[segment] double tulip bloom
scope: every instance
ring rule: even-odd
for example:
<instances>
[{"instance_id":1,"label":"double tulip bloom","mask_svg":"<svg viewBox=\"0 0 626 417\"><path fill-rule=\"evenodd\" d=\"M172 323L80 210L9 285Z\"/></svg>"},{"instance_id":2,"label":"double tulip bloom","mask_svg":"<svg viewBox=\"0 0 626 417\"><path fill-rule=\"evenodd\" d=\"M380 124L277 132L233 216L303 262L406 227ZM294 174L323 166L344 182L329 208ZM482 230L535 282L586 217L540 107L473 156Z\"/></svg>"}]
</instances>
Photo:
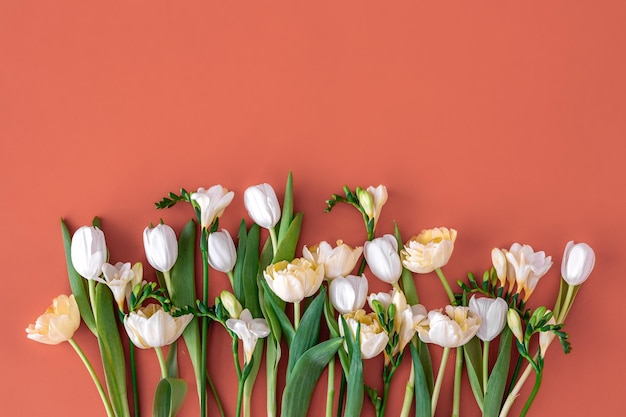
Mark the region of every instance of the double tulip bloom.
<instances>
[{"instance_id":1,"label":"double tulip bloom","mask_svg":"<svg viewBox=\"0 0 626 417\"><path fill-rule=\"evenodd\" d=\"M244 193L244 205L253 221L260 226L267 229L271 229L275 227L281 216L281 209L274 189L267 183L257 185L247 188Z\"/></svg>"},{"instance_id":2,"label":"double tulip bloom","mask_svg":"<svg viewBox=\"0 0 626 417\"><path fill-rule=\"evenodd\" d=\"M311 262L315 264L322 264L324 268L325 279L334 279L338 277L345 277L353 271L360 256L363 251L362 247L353 248L339 240L336 247L334 249L328 242L324 241L310 247L304 246L303 251L303 257Z\"/></svg>"},{"instance_id":3,"label":"double tulip bloom","mask_svg":"<svg viewBox=\"0 0 626 417\"><path fill-rule=\"evenodd\" d=\"M161 305L155 304L151 304L141 308L135 312L130 313L124 317L124 326L129 337L135 346L144 349L167 346L171 344L180 337L185 328L193 318L193 313L175 317L164 311Z\"/></svg>"},{"instance_id":4,"label":"double tulip bloom","mask_svg":"<svg viewBox=\"0 0 626 417\"><path fill-rule=\"evenodd\" d=\"M53 299L52 305L47 308L44 314L38 317L35 324L30 324L26 330L28 338L41 343L52 345L61 343L70 340L80 325L80 314L74 295L61 295Z\"/></svg>"},{"instance_id":5,"label":"double tulip bloom","mask_svg":"<svg viewBox=\"0 0 626 417\"><path fill-rule=\"evenodd\" d=\"M71 243L71 259L75 270L83 277L90 280L97 280L100 276L102 272L102 267L107 259L107 251L104 233L97 227L82 226L74 233Z\"/></svg>"},{"instance_id":6,"label":"double tulip bloom","mask_svg":"<svg viewBox=\"0 0 626 417\"><path fill-rule=\"evenodd\" d=\"M364 255L370 269L375 276L382 281L392 284L396 283L399 279L402 273L402 266L398 250L398 244L394 236L389 233L383 236L372 240L365 243L364 248Z\"/></svg>"},{"instance_id":7,"label":"double tulip bloom","mask_svg":"<svg viewBox=\"0 0 626 417\"><path fill-rule=\"evenodd\" d=\"M201 226L205 229L209 229L215 220L223 215L225 209L232 201L234 197L234 193L219 185L214 185L208 189L200 188L196 192L192 193L190 197L200 210Z\"/></svg>"},{"instance_id":8,"label":"double tulip bloom","mask_svg":"<svg viewBox=\"0 0 626 417\"><path fill-rule=\"evenodd\" d=\"M159 224L154 227L145 227L143 234L143 238L145 253L149 264L155 269L163 273L170 271L176 262L178 255L178 244L174 230L170 226L163 224Z\"/></svg>"},{"instance_id":9,"label":"double tulip bloom","mask_svg":"<svg viewBox=\"0 0 626 417\"><path fill-rule=\"evenodd\" d=\"M446 348L453 348L465 345L468 342L475 336L478 331L482 320L467 307L459 306L455 307L449 305L445 307L445 314L439 310L433 310L428 313L428 321L418 327L418 333L421 340L426 343L433 343Z\"/></svg>"},{"instance_id":10,"label":"double tulip bloom","mask_svg":"<svg viewBox=\"0 0 626 417\"><path fill-rule=\"evenodd\" d=\"M323 265L317 265L303 258L297 258L291 262L283 261L269 265L264 272L264 277L272 291L285 302L298 303L304 299L315 294L322 284L324 277L324 269Z\"/></svg>"},{"instance_id":11,"label":"double tulip bloom","mask_svg":"<svg viewBox=\"0 0 626 417\"><path fill-rule=\"evenodd\" d=\"M376 313L366 313L364 310L360 309L352 313L344 314L343 316L354 339L356 336L357 328L360 323L360 346L362 358L367 359L373 358L383 352L389 340L388 334L386 333L378 320ZM340 315L339 322L339 329L342 336L344 336L344 329Z\"/></svg>"},{"instance_id":12,"label":"double tulip bloom","mask_svg":"<svg viewBox=\"0 0 626 417\"><path fill-rule=\"evenodd\" d=\"M442 228L427 229L422 230L420 234L411 238L404 246L401 252L402 264L409 270L416 273L428 273L442 267L447 264L453 251L457 233L455 229Z\"/></svg>"}]
</instances>

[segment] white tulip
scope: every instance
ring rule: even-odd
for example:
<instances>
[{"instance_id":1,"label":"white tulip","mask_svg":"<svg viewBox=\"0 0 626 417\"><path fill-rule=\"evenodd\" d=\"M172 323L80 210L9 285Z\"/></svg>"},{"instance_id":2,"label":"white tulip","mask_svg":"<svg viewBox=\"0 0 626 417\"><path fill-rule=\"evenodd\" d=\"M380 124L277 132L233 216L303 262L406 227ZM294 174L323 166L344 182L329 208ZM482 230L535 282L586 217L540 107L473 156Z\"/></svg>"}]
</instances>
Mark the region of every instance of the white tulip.
<instances>
[{"instance_id":1,"label":"white tulip","mask_svg":"<svg viewBox=\"0 0 626 417\"><path fill-rule=\"evenodd\" d=\"M268 336L270 332L270 330L266 320L262 318L253 319L249 309L244 309L241 313L238 319L231 318L226 321L226 326L237 335L239 339L243 341L243 346L245 357L245 363L249 363L253 355L258 338L264 338Z\"/></svg>"},{"instance_id":2,"label":"white tulip","mask_svg":"<svg viewBox=\"0 0 626 417\"><path fill-rule=\"evenodd\" d=\"M124 317L124 326L129 337L135 346L144 349L166 346L171 344L178 339L186 327L193 318L193 314L188 314L176 317L172 316L163 310L162 306L157 304L149 304L149 305L129 314Z\"/></svg>"},{"instance_id":3,"label":"white tulip","mask_svg":"<svg viewBox=\"0 0 626 417\"><path fill-rule=\"evenodd\" d=\"M562 261L561 272L563 278L568 284L573 286L580 285L588 278L595 265L595 254L592 248L588 245L584 243L580 243L576 244L572 241L567 243Z\"/></svg>"},{"instance_id":4,"label":"white tulip","mask_svg":"<svg viewBox=\"0 0 626 417\"><path fill-rule=\"evenodd\" d=\"M402 266L398 252L397 241L393 235L387 234L383 236L372 240L365 243L364 248L364 255L371 271L378 279L391 284L396 283L399 279L402 273Z\"/></svg>"},{"instance_id":5,"label":"white tulip","mask_svg":"<svg viewBox=\"0 0 626 417\"><path fill-rule=\"evenodd\" d=\"M329 287L329 295L332 303L336 310L343 314L350 313L362 308L365 304L368 288L368 282L365 275L357 276L349 275L344 278L340 276L332 280Z\"/></svg>"},{"instance_id":6,"label":"white tulip","mask_svg":"<svg viewBox=\"0 0 626 417\"><path fill-rule=\"evenodd\" d=\"M499 298L480 297L472 296L469 302L469 309L476 315L480 317L481 323L476 336L483 341L490 341L496 338L502 331L507 321L508 304L503 298Z\"/></svg>"},{"instance_id":7,"label":"white tulip","mask_svg":"<svg viewBox=\"0 0 626 417\"><path fill-rule=\"evenodd\" d=\"M208 235L208 263L216 270L226 273L232 271L237 259L237 255L235 245L230 234L226 229L223 229L219 232L215 232Z\"/></svg>"},{"instance_id":8,"label":"white tulip","mask_svg":"<svg viewBox=\"0 0 626 417\"><path fill-rule=\"evenodd\" d=\"M281 209L275 192L271 185L265 183L247 188L244 193L244 205L253 221L260 226L267 229L273 228L279 221L281 214Z\"/></svg>"},{"instance_id":9,"label":"white tulip","mask_svg":"<svg viewBox=\"0 0 626 417\"><path fill-rule=\"evenodd\" d=\"M75 270L83 277L90 280L103 281L99 277L102 272L102 265L106 262L107 256L107 251L104 233L99 228L86 226L82 226L74 233L71 243L71 259Z\"/></svg>"},{"instance_id":10,"label":"white tulip","mask_svg":"<svg viewBox=\"0 0 626 417\"><path fill-rule=\"evenodd\" d=\"M303 251L303 257L308 260L316 264L324 264L325 278L329 279L333 279L340 276L344 277L353 271L363 250L362 247L353 248L339 240L336 247L334 249L328 242L324 241L310 247L304 246Z\"/></svg>"},{"instance_id":11,"label":"white tulip","mask_svg":"<svg viewBox=\"0 0 626 417\"><path fill-rule=\"evenodd\" d=\"M178 245L176 235L174 231L170 226L163 224L159 224L154 227L145 227L143 234L143 240L145 253L149 264L155 269L164 273L170 271L176 262L178 255Z\"/></svg>"},{"instance_id":12,"label":"white tulip","mask_svg":"<svg viewBox=\"0 0 626 417\"><path fill-rule=\"evenodd\" d=\"M191 194L190 198L199 206L200 210L201 224L202 228L207 229L212 225L216 218L221 217L224 212L226 207L232 202L234 196L234 192L228 190L220 185L214 185L207 190L203 188L199 188L198 191Z\"/></svg>"}]
</instances>

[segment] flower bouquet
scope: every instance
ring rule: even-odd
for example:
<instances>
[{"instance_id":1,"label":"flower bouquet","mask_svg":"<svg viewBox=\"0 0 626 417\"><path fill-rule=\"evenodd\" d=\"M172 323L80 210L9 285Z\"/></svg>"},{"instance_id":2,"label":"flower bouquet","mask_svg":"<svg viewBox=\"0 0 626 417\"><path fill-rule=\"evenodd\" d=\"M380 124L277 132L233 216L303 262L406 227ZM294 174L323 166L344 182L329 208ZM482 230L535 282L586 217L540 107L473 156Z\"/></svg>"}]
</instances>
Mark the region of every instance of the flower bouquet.
<instances>
[{"instance_id":1,"label":"flower bouquet","mask_svg":"<svg viewBox=\"0 0 626 417\"><path fill-rule=\"evenodd\" d=\"M542 306L531 309L527 303L542 277L550 271L553 259L527 245L515 243L508 249L492 249L491 264L479 279L469 272L467 280L457 280L458 291L454 291L442 270L452 255L458 231L443 227L425 229L405 242L396 223L393 234L377 235L377 223L388 196L385 186L349 189L326 200L328 213L338 204L349 204L363 217L366 238L354 239L363 245L352 247L342 241L305 245L297 257L303 214L293 212L293 187L290 173L281 203L269 183L249 187L243 194L251 225L244 218L235 236L218 225L235 194L219 185L191 193L183 189L156 202L158 210L187 203L195 215L178 234L164 222L144 228L143 243L151 273L145 273L142 263L110 262L100 219L71 233L65 222L61 222L71 294L58 296L44 314L26 329L28 338L47 344L69 343L76 351L92 377L108 416L156 416L176 416L187 397L196 396L201 416L209 415L207 396L214 396L220 416L226 415L207 369L209 326L218 323L232 339L233 368L237 378L235 417L252 415L251 395L263 361L266 380L267 416L297 417L323 414L319 411L309 412L311 398L323 372L327 371L325 416L359 417L366 407L378 417L385 415L389 401L402 401L401 416L435 417L451 350L455 349L452 416L461 415L460 395L464 369L476 403L464 405L464 409L479 409L483 416L506 417L528 379L534 375L534 384L520 415L526 415L541 385L546 349L557 338L566 354L571 349L563 326L580 286L592 271L596 259L593 250L584 243L568 242L562 261L560 290L552 310ZM135 359L136 349L154 349L162 378L155 384L152 408L140 403L137 393L141 382ZM413 274L437 274L450 304L429 311L418 296ZM72 337L83 321L100 349L102 371L97 371ZM392 398L391 383L403 360L411 368L403 398ZM383 355L380 386L365 385L363 375L370 359ZM209 276L212 271L227 274L230 284L215 300L209 300ZM194 382L180 378L178 348L184 342L195 378ZM369 294L368 283L372 276L390 286L388 291ZM443 349L436 373L431 350ZM201 274L195 271L197 254L201 257ZM189 384L196 387L194 395L187 394ZM498 341L495 359L490 345ZM286 384L277 384L282 370Z\"/></svg>"}]
</instances>

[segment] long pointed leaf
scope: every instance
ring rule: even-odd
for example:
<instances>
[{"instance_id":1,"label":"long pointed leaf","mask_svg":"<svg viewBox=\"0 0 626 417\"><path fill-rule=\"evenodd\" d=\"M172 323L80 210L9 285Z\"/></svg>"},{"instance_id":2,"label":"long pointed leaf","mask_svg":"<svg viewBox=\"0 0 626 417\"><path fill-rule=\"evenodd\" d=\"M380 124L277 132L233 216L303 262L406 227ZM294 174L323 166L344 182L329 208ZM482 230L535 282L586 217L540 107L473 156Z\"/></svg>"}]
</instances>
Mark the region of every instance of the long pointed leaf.
<instances>
[{"instance_id":1,"label":"long pointed leaf","mask_svg":"<svg viewBox=\"0 0 626 417\"><path fill-rule=\"evenodd\" d=\"M319 336L321 316L323 312L324 302L326 292L323 288L306 310L304 314L290 346L287 373L288 378L299 358L310 348L317 344Z\"/></svg>"},{"instance_id":2,"label":"long pointed leaf","mask_svg":"<svg viewBox=\"0 0 626 417\"><path fill-rule=\"evenodd\" d=\"M184 380L176 378L165 378L160 380L155 391L153 407L153 417L172 417L176 415L183 404L187 390L187 385Z\"/></svg>"},{"instance_id":3,"label":"long pointed leaf","mask_svg":"<svg viewBox=\"0 0 626 417\"><path fill-rule=\"evenodd\" d=\"M243 304L245 301L244 278L243 273L246 249L247 231L245 220L242 220L240 224L238 235L237 258L233 273L234 278L233 289L235 297Z\"/></svg>"},{"instance_id":4,"label":"long pointed leaf","mask_svg":"<svg viewBox=\"0 0 626 417\"><path fill-rule=\"evenodd\" d=\"M431 409L431 390L429 387L429 383L419 354L417 349L413 343L410 343L410 348L412 357L415 376L415 383L414 387L415 391L416 417L431 417L432 412Z\"/></svg>"},{"instance_id":5,"label":"long pointed leaf","mask_svg":"<svg viewBox=\"0 0 626 417\"><path fill-rule=\"evenodd\" d=\"M343 342L343 338L334 338L314 346L302 355L295 366L287 381L283 396L281 415L283 417L306 417L313 392L321 374L328 363L334 356L337 351L341 346Z\"/></svg>"},{"instance_id":6,"label":"long pointed leaf","mask_svg":"<svg viewBox=\"0 0 626 417\"><path fill-rule=\"evenodd\" d=\"M500 335L500 344L498 352L498 357L487 383L487 391L484 400L484 417L496 417L499 415L508 375L511 352L512 338L512 333L507 326Z\"/></svg>"},{"instance_id":7,"label":"long pointed leaf","mask_svg":"<svg viewBox=\"0 0 626 417\"><path fill-rule=\"evenodd\" d=\"M290 347L296 331L293 328L289 319L284 311L284 302L277 297L271 290L266 282L264 280L261 285L264 289L266 310L268 323L273 332L276 327L280 327L287 343ZM276 333L272 333L273 337L275 337ZM271 311L271 314L267 313Z\"/></svg>"},{"instance_id":8,"label":"long pointed leaf","mask_svg":"<svg viewBox=\"0 0 626 417\"><path fill-rule=\"evenodd\" d=\"M344 417L359 417L362 409L364 394L363 367L363 363L360 345L360 324L357 328L356 337L352 337L352 333L344 319L342 321L347 344L350 348L350 362L349 371L347 375L347 398L344 413ZM343 351L340 347L339 352Z\"/></svg>"},{"instance_id":9,"label":"long pointed leaf","mask_svg":"<svg viewBox=\"0 0 626 417\"><path fill-rule=\"evenodd\" d=\"M125 416L130 416L126 387L126 375L125 358L113 305L113 300L112 293L106 285L102 284L97 284L95 294L96 313L95 317L98 334L98 339L107 386L111 403L116 415L120 417Z\"/></svg>"},{"instance_id":10,"label":"long pointed leaf","mask_svg":"<svg viewBox=\"0 0 626 417\"><path fill-rule=\"evenodd\" d=\"M464 354L467 366L466 367L471 388L480 409L482 410L484 401L483 394L484 389L483 386L483 361L481 348L479 339L474 336L464 347Z\"/></svg>"},{"instance_id":11,"label":"long pointed leaf","mask_svg":"<svg viewBox=\"0 0 626 417\"><path fill-rule=\"evenodd\" d=\"M293 178L291 170L288 175L287 183L285 189L285 193L282 210L281 220L278 232L278 240L279 246L292 221L293 217Z\"/></svg>"},{"instance_id":12,"label":"long pointed leaf","mask_svg":"<svg viewBox=\"0 0 626 417\"><path fill-rule=\"evenodd\" d=\"M260 228L257 224L253 224L250 228L247 235L246 242L245 256L243 266L242 274L241 278L243 282L244 298L240 301L244 307L250 311L253 317L261 317L262 313L259 301L259 292L257 282L257 277L259 266L259 252Z\"/></svg>"},{"instance_id":13,"label":"long pointed leaf","mask_svg":"<svg viewBox=\"0 0 626 417\"><path fill-rule=\"evenodd\" d=\"M90 304L87 284L87 280L80 276L73 266L71 258L71 236L68 227L62 218L61 221L61 226L68 276L72 292L78 305L81 317L89 329L96 335L96 327L94 315Z\"/></svg>"},{"instance_id":14,"label":"long pointed leaf","mask_svg":"<svg viewBox=\"0 0 626 417\"><path fill-rule=\"evenodd\" d=\"M284 260L290 261L294 259L295 253L299 238L303 219L303 213L297 213L295 216L283 238L278 246L276 254L271 262L274 263Z\"/></svg>"},{"instance_id":15,"label":"long pointed leaf","mask_svg":"<svg viewBox=\"0 0 626 417\"><path fill-rule=\"evenodd\" d=\"M407 303L410 305L414 305L419 303L419 299L416 288L413 275L409 270L403 267L402 269L401 282L403 291L406 297ZM394 235L397 241L399 249L403 247L403 242L398 225L394 221Z\"/></svg>"}]
</instances>

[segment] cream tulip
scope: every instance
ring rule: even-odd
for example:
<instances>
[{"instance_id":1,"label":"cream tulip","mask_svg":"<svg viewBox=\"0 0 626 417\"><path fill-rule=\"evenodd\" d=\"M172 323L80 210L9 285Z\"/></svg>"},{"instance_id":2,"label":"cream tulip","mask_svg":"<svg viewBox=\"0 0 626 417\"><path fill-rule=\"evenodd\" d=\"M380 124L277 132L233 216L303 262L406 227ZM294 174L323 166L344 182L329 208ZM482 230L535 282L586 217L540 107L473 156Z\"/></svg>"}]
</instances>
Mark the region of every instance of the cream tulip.
<instances>
[{"instance_id":1,"label":"cream tulip","mask_svg":"<svg viewBox=\"0 0 626 417\"><path fill-rule=\"evenodd\" d=\"M563 279L570 285L574 286L581 285L588 278L594 267L595 263L595 254L592 248L588 245L584 243L580 243L576 244L572 241L567 243L562 261L561 272Z\"/></svg>"},{"instance_id":2,"label":"cream tulip","mask_svg":"<svg viewBox=\"0 0 626 417\"><path fill-rule=\"evenodd\" d=\"M550 256L545 257L545 251L535 252L530 245L522 245L518 243L514 243L506 254L508 265L508 274L514 276L517 286L517 294L524 290L524 301L527 301L534 290L540 278L545 275L552 265Z\"/></svg>"},{"instance_id":3,"label":"cream tulip","mask_svg":"<svg viewBox=\"0 0 626 417\"><path fill-rule=\"evenodd\" d=\"M248 309L244 309L241 313L238 319L231 318L226 321L226 326L237 335L239 339L243 341L243 346L245 358L245 363L249 363L252 357L258 339L267 337L270 333L270 329L265 319L261 318L254 319Z\"/></svg>"},{"instance_id":4,"label":"cream tulip","mask_svg":"<svg viewBox=\"0 0 626 417\"><path fill-rule=\"evenodd\" d=\"M363 250L362 246L353 248L345 244L339 239L334 249L328 242L324 241L310 247L304 246L303 251L303 257L311 262L324 265L325 278L332 279L339 277L345 277L353 271Z\"/></svg>"},{"instance_id":5,"label":"cream tulip","mask_svg":"<svg viewBox=\"0 0 626 417\"><path fill-rule=\"evenodd\" d=\"M368 359L372 358L383 352L389 340L388 336L381 325L375 313L371 313L367 314L365 311L360 309L352 313L344 314L343 316L352 334L352 337L355 338L358 325L360 324L360 344L362 359ZM340 335L344 336L344 329L340 315L339 322Z\"/></svg>"},{"instance_id":6,"label":"cream tulip","mask_svg":"<svg viewBox=\"0 0 626 417\"><path fill-rule=\"evenodd\" d=\"M433 343L446 348L452 348L462 346L471 340L476 334L481 324L481 319L467 307L459 306L456 307L448 305L445 309L445 314L438 310L433 310L428 313L428 323L423 325L418 328L420 339L426 343Z\"/></svg>"},{"instance_id":7,"label":"cream tulip","mask_svg":"<svg viewBox=\"0 0 626 417\"><path fill-rule=\"evenodd\" d=\"M219 232L215 232L208 235L208 261L211 267L221 272L227 273L233 270L235 264L237 259L237 255L235 245L230 234L226 229L223 229Z\"/></svg>"},{"instance_id":8,"label":"cream tulip","mask_svg":"<svg viewBox=\"0 0 626 417\"><path fill-rule=\"evenodd\" d=\"M102 265L107 261L107 251L104 233L97 227L82 226L74 233L71 243L71 259L75 270L83 277L87 279L101 281Z\"/></svg>"},{"instance_id":9,"label":"cream tulip","mask_svg":"<svg viewBox=\"0 0 626 417\"><path fill-rule=\"evenodd\" d=\"M126 298L127 290L127 286L132 283L135 275L130 263L123 263L119 262L114 265L105 263L102 268L103 274L105 278L106 284L112 292L114 299L115 299L120 310L123 310L124 302Z\"/></svg>"},{"instance_id":10,"label":"cream tulip","mask_svg":"<svg viewBox=\"0 0 626 417\"><path fill-rule=\"evenodd\" d=\"M383 236L364 243L364 255L370 269L375 276L379 279L390 284L396 283L399 279L402 273L402 266L398 252L397 241L393 235L387 234Z\"/></svg>"},{"instance_id":11,"label":"cream tulip","mask_svg":"<svg viewBox=\"0 0 626 417\"><path fill-rule=\"evenodd\" d=\"M482 320L476 336L483 341L490 341L496 338L502 331L507 321L508 304L503 298L499 298L480 297L472 296L469 302L469 309Z\"/></svg>"},{"instance_id":12,"label":"cream tulip","mask_svg":"<svg viewBox=\"0 0 626 417\"><path fill-rule=\"evenodd\" d=\"M350 313L362 308L365 304L368 290L368 281L364 274L360 276L350 275L345 277L339 276L331 281L329 287L329 297L335 309L342 314Z\"/></svg>"},{"instance_id":13,"label":"cream tulip","mask_svg":"<svg viewBox=\"0 0 626 417\"><path fill-rule=\"evenodd\" d=\"M144 349L167 346L171 344L178 339L186 327L193 318L193 313L175 317L164 311L161 305L157 304L151 304L141 308L135 312L132 312L125 316L123 321L127 334L135 346Z\"/></svg>"},{"instance_id":14,"label":"cream tulip","mask_svg":"<svg viewBox=\"0 0 626 417\"><path fill-rule=\"evenodd\" d=\"M53 299L52 305L47 308L44 314L38 317L35 324L30 324L26 331L28 338L41 343L52 345L58 344L70 340L80 325L80 315L78 306L73 295L61 295Z\"/></svg>"},{"instance_id":15,"label":"cream tulip","mask_svg":"<svg viewBox=\"0 0 626 417\"><path fill-rule=\"evenodd\" d=\"M411 238L404 246L405 247L401 250L402 264L409 270L416 273L428 273L442 267L447 264L453 251L457 233L455 229L443 228L426 229L422 230L420 234Z\"/></svg>"},{"instance_id":16,"label":"cream tulip","mask_svg":"<svg viewBox=\"0 0 626 417\"><path fill-rule=\"evenodd\" d=\"M281 209L275 192L271 185L265 183L247 188L244 193L244 205L253 221L261 227L268 229L275 227L279 220L281 215Z\"/></svg>"},{"instance_id":17,"label":"cream tulip","mask_svg":"<svg viewBox=\"0 0 626 417\"><path fill-rule=\"evenodd\" d=\"M272 291L285 302L298 303L305 298L314 295L322 284L324 277L324 269L323 265L316 265L303 258L297 258L291 262L283 261L269 265L264 272L264 277Z\"/></svg>"},{"instance_id":18,"label":"cream tulip","mask_svg":"<svg viewBox=\"0 0 626 417\"><path fill-rule=\"evenodd\" d=\"M143 234L143 240L145 253L149 264L155 269L163 273L170 271L176 262L178 255L178 244L175 232L170 226L163 224L159 224L154 227L145 227Z\"/></svg>"},{"instance_id":19,"label":"cream tulip","mask_svg":"<svg viewBox=\"0 0 626 417\"><path fill-rule=\"evenodd\" d=\"M201 226L205 229L209 229L215 220L223 215L225 209L232 201L234 196L234 192L228 190L220 185L214 185L207 190L201 187L198 191L191 194L190 199L196 203L200 210Z\"/></svg>"}]
</instances>

